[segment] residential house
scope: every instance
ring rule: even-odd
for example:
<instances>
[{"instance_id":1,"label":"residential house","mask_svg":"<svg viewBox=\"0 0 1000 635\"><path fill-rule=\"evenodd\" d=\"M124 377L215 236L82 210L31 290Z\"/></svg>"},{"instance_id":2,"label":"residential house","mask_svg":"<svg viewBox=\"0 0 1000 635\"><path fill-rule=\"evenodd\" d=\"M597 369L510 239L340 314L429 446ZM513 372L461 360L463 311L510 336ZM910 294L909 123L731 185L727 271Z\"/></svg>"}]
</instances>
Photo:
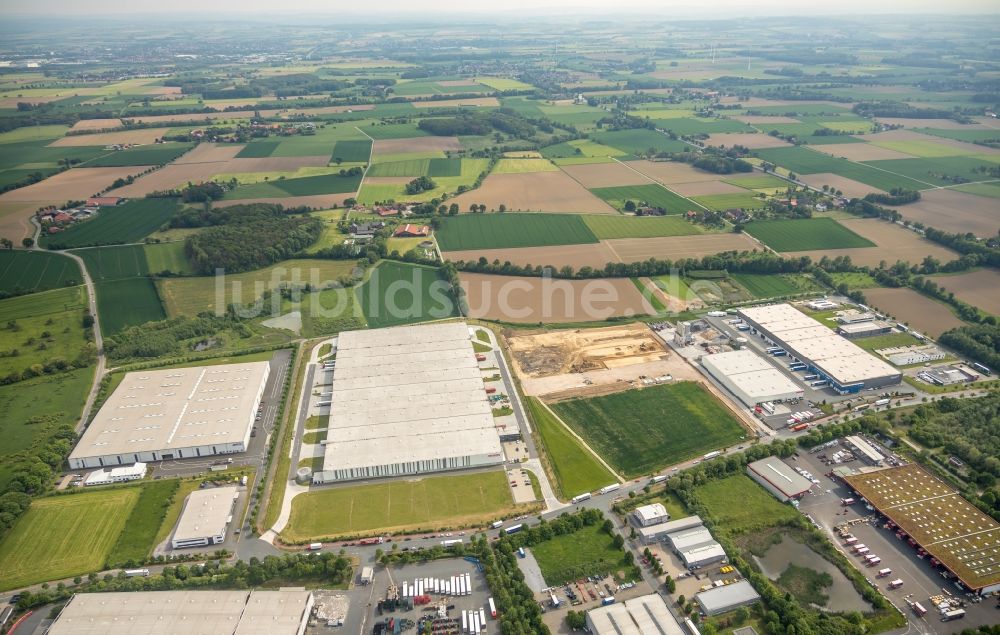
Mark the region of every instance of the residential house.
<instances>
[{"instance_id":1,"label":"residential house","mask_svg":"<svg viewBox=\"0 0 1000 635\"><path fill-rule=\"evenodd\" d=\"M415 225L407 223L398 227L394 233L394 237L425 237L430 235L430 227L426 225Z\"/></svg>"}]
</instances>

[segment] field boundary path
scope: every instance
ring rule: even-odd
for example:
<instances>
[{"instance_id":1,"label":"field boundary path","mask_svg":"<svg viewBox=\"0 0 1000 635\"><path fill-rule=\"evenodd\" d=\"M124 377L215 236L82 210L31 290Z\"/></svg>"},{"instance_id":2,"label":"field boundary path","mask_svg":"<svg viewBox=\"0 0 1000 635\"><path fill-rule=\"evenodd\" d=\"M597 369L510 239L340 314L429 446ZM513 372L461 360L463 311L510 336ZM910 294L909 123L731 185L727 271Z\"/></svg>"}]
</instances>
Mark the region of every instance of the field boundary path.
<instances>
[{"instance_id":1,"label":"field boundary path","mask_svg":"<svg viewBox=\"0 0 1000 635\"><path fill-rule=\"evenodd\" d=\"M649 180L654 184L658 185L673 194L684 199L689 201L702 209L706 211L710 211L709 208L703 205L697 201L688 197L683 196L671 189L661 181L660 181L621 161L615 157L609 157L614 161L635 173Z\"/></svg>"},{"instance_id":2,"label":"field boundary path","mask_svg":"<svg viewBox=\"0 0 1000 635\"><path fill-rule=\"evenodd\" d=\"M617 470L612 467L579 435L558 416L541 398L537 400L554 418L557 421L589 452L617 479L619 483L626 483L626 480L621 476Z\"/></svg>"}]
</instances>

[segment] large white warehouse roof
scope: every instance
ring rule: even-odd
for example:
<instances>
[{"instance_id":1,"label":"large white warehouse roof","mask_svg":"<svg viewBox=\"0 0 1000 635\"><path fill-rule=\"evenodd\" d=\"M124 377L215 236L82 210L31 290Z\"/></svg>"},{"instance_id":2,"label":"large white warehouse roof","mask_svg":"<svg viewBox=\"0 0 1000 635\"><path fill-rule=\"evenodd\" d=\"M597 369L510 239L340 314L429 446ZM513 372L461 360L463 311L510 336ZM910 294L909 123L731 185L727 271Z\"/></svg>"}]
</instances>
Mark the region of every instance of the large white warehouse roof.
<instances>
[{"instance_id":1,"label":"large white warehouse roof","mask_svg":"<svg viewBox=\"0 0 1000 635\"><path fill-rule=\"evenodd\" d=\"M802 396L803 389L756 353L749 348L703 356L701 360L703 367L714 377L728 388L746 405L751 407L760 402L789 399Z\"/></svg>"},{"instance_id":2,"label":"large white warehouse roof","mask_svg":"<svg viewBox=\"0 0 1000 635\"><path fill-rule=\"evenodd\" d=\"M670 613L662 599L657 594L651 594L620 603L593 609L587 613L587 623L590 630L594 635L683 635L684 631Z\"/></svg>"}]
</instances>

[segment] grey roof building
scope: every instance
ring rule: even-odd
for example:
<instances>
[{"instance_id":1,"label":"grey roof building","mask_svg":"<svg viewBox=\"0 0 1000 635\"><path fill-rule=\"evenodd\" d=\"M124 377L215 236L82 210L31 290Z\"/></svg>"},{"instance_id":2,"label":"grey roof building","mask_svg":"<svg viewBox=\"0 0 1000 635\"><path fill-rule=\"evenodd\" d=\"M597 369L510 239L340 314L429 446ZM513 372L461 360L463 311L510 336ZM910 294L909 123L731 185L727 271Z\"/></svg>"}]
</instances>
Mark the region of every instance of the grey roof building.
<instances>
[{"instance_id":1,"label":"grey roof building","mask_svg":"<svg viewBox=\"0 0 1000 635\"><path fill-rule=\"evenodd\" d=\"M755 603L760 600L760 596L748 581L742 580L733 584L718 587L696 594L695 599L703 613L709 616L718 615L743 606Z\"/></svg>"}]
</instances>

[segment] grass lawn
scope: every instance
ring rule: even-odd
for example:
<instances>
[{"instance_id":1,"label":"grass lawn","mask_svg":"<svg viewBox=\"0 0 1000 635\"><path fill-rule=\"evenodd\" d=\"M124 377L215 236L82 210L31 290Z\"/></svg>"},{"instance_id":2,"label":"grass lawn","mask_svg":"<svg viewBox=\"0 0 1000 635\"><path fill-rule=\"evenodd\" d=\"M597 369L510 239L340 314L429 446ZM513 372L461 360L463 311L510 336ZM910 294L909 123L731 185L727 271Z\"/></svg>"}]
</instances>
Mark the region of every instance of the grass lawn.
<instances>
[{"instance_id":1,"label":"grass lawn","mask_svg":"<svg viewBox=\"0 0 1000 635\"><path fill-rule=\"evenodd\" d=\"M849 290L861 289L879 287L878 282L869 274L862 272L832 272L830 274L836 287L842 284L846 284Z\"/></svg>"},{"instance_id":2,"label":"grass lawn","mask_svg":"<svg viewBox=\"0 0 1000 635\"><path fill-rule=\"evenodd\" d=\"M179 484L172 494L156 533L152 541L153 546L157 545L166 540L173 530L182 510L186 498L190 493L199 489L201 478L179 480Z\"/></svg>"},{"instance_id":3,"label":"grass lawn","mask_svg":"<svg viewBox=\"0 0 1000 635\"><path fill-rule=\"evenodd\" d=\"M162 226L180 209L176 199L166 198L144 198L131 201L115 207L103 208L95 218L74 224L64 231L51 236L43 236L40 242L43 246L62 249L100 245L112 245L138 242Z\"/></svg>"},{"instance_id":4,"label":"grass lawn","mask_svg":"<svg viewBox=\"0 0 1000 635\"><path fill-rule=\"evenodd\" d=\"M852 342L867 351L871 352L877 349L889 348L914 345L920 345L926 343L919 340L910 333L898 332L893 332L887 334L869 337L853 339Z\"/></svg>"},{"instance_id":5,"label":"grass lawn","mask_svg":"<svg viewBox=\"0 0 1000 635\"><path fill-rule=\"evenodd\" d=\"M671 139L666 134L643 128L626 130L602 132L592 134L591 138L599 144L616 148L626 153L639 155L651 148L658 152L680 152L690 145L682 141Z\"/></svg>"},{"instance_id":6,"label":"grass lawn","mask_svg":"<svg viewBox=\"0 0 1000 635\"><path fill-rule=\"evenodd\" d=\"M403 263L388 260L381 263L369 273L368 277L357 291L362 311L371 328L378 328L449 317L457 315L457 307L449 294L449 285L437 268Z\"/></svg>"},{"instance_id":7,"label":"grass lawn","mask_svg":"<svg viewBox=\"0 0 1000 635\"><path fill-rule=\"evenodd\" d=\"M154 541L160 529L161 523L174 495L179 488L180 480L176 479L168 479L142 483L139 497L133 508L123 531L108 556L108 563L113 566L125 564L127 560L139 561L145 559L156 545Z\"/></svg>"},{"instance_id":8,"label":"grass lawn","mask_svg":"<svg viewBox=\"0 0 1000 635\"><path fill-rule=\"evenodd\" d=\"M163 243L155 243L143 245L148 269L152 273L158 274L162 272L167 271L178 274L184 274L189 275L194 273L192 266L185 254L183 241L175 241Z\"/></svg>"},{"instance_id":9,"label":"grass lawn","mask_svg":"<svg viewBox=\"0 0 1000 635\"><path fill-rule=\"evenodd\" d=\"M746 435L744 429L719 401L700 385L693 382L677 382L592 398L574 399L553 404L553 410L611 465L627 478L650 473L667 466L737 442Z\"/></svg>"},{"instance_id":10,"label":"grass lawn","mask_svg":"<svg viewBox=\"0 0 1000 635\"><path fill-rule=\"evenodd\" d=\"M711 195L692 197L692 199L707 208L716 211L722 211L733 208L754 209L763 209L766 205L765 200L755 197L753 192L748 191L744 193L735 193Z\"/></svg>"},{"instance_id":11,"label":"grass lawn","mask_svg":"<svg viewBox=\"0 0 1000 635\"><path fill-rule=\"evenodd\" d=\"M641 238L698 234L705 232L701 226L688 222L682 216L666 216L638 217L603 215L585 215L582 219L598 239Z\"/></svg>"},{"instance_id":12,"label":"grass lawn","mask_svg":"<svg viewBox=\"0 0 1000 635\"><path fill-rule=\"evenodd\" d=\"M564 214L524 213L496 213L492 214L468 214L445 218L440 229L434 233L442 251L516 247L529 247L555 245L594 243L598 240L581 216Z\"/></svg>"},{"instance_id":13,"label":"grass lawn","mask_svg":"<svg viewBox=\"0 0 1000 635\"><path fill-rule=\"evenodd\" d=\"M87 344L82 323L87 301L84 287L78 286L0 300L0 347L0 351L17 351L17 355L7 354L0 356L0 376L5 376L13 371L20 372L35 364L42 364L54 358L72 361Z\"/></svg>"},{"instance_id":14,"label":"grass lawn","mask_svg":"<svg viewBox=\"0 0 1000 635\"><path fill-rule=\"evenodd\" d=\"M736 273L731 276L734 280L746 289L756 298L765 298L792 295L819 291L823 288L811 279L801 274L760 274Z\"/></svg>"},{"instance_id":15,"label":"grass lawn","mask_svg":"<svg viewBox=\"0 0 1000 635\"><path fill-rule=\"evenodd\" d=\"M131 511L139 498L139 488L128 488L50 497L36 500L0 544L0 590L13 589L32 584L101 570L124 527Z\"/></svg>"},{"instance_id":16,"label":"grass lawn","mask_svg":"<svg viewBox=\"0 0 1000 635\"><path fill-rule=\"evenodd\" d=\"M77 262L63 255L41 251L7 250L0 250L0 291L12 294L28 291L34 292L60 288L72 284L80 284L83 278Z\"/></svg>"},{"instance_id":17,"label":"grass lawn","mask_svg":"<svg viewBox=\"0 0 1000 635\"><path fill-rule=\"evenodd\" d=\"M876 247L874 243L864 238L832 219L826 218L812 218L808 219L757 221L747 224L745 231L777 251L783 252L868 247Z\"/></svg>"},{"instance_id":18,"label":"grass lawn","mask_svg":"<svg viewBox=\"0 0 1000 635\"><path fill-rule=\"evenodd\" d=\"M525 402L540 439L552 471L556 478L555 488L562 498L567 500L578 494L595 491L618 480L595 457L582 447L578 440L534 397L526 397Z\"/></svg>"},{"instance_id":19,"label":"grass lawn","mask_svg":"<svg viewBox=\"0 0 1000 635\"><path fill-rule=\"evenodd\" d=\"M113 335L128 327L140 325L150 321L157 321L167 318L152 278L129 278L129 279L95 282L98 310L102 332L106 336Z\"/></svg>"},{"instance_id":20,"label":"grass lawn","mask_svg":"<svg viewBox=\"0 0 1000 635\"><path fill-rule=\"evenodd\" d=\"M619 210L624 210L625 202L630 200L638 206L643 204L664 209L669 214L678 214L698 208L688 199L677 194L657 184L645 184L643 185L620 186L591 189L591 192Z\"/></svg>"},{"instance_id":21,"label":"grass lawn","mask_svg":"<svg viewBox=\"0 0 1000 635\"><path fill-rule=\"evenodd\" d=\"M556 586L574 580L596 574L613 573L628 568L624 561L624 551L614 547L612 536L603 531L600 523L582 527L574 533L559 535L530 547L547 585Z\"/></svg>"},{"instance_id":22,"label":"grass lawn","mask_svg":"<svg viewBox=\"0 0 1000 635\"><path fill-rule=\"evenodd\" d=\"M782 504L769 493L743 473L724 478L712 480L694 489L694 495L708 510L716 526L722 528L726 533L737 534L756 529L773 526L797 518L798 512L789 505Z\"/></svg>"},{"instance_id":23,"label":"grass lawn","mask_svg":"<svg viewBox=\"0 0 1000 635\"><path fill-rule=\"evenodd\" d=\"M437 476L316 490L298 496L293 500L290 520L281 537L286 541L301 542L343 535L394 533L405 530L430 530L448 527L454 528L481 524L513 513L520 508L514 504L505 472L495 471L442 476Z\"/></svg>"}]
</instances>

